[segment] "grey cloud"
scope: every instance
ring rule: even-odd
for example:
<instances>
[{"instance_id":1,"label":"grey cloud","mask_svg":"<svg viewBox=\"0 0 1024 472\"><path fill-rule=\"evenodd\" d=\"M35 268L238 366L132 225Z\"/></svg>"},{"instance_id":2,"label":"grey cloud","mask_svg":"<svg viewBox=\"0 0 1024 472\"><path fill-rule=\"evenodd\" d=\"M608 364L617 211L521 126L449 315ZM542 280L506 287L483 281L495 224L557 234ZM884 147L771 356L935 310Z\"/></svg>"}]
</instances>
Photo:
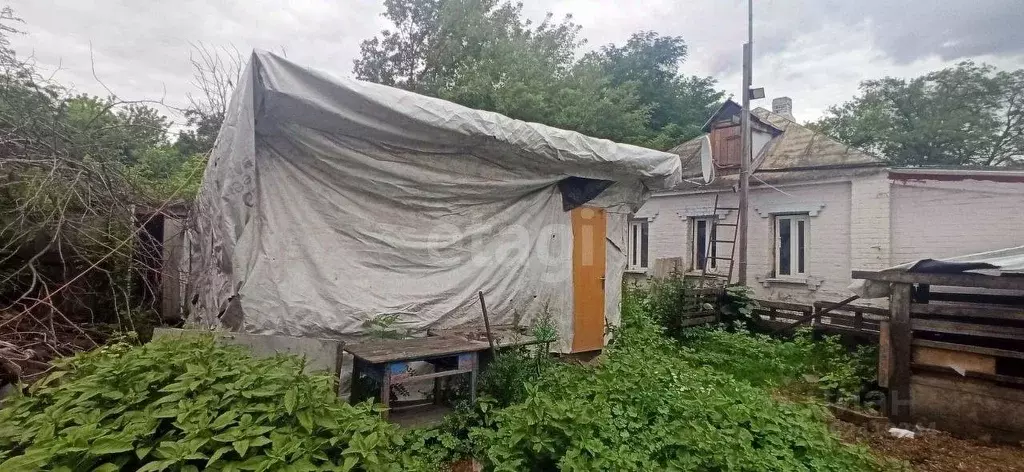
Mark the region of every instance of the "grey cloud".
<instances>
[{"instance_id":1,"label":"grey cloud","mask_svg":"<svg viewBox=\"0 0 1024 472\"><path fill-rule=\"evenodd\" d=\"M1020 0L776 0L754 2L756 54L765 55L786 51L799 36L820 33L843 35L852 29L865 28L871 32L870 44L903 65L935 54L944 60L956 60L980 55L1015 56L1024 53L1024 1ZM683 35L695 56L703 56L709 73L716 75L733 73L740 68L740 46L746 39L746 0L690 0L686 1L648 0L626 3L613 0L563 0L555 3L527 2L528 11L574 12L592 42L621 41L639 29L652 29L662 33Z\"/></svg>"},{"instance_id":2,"label":"grey cloud","mask_svg":"<svg viewBox=\"0 0 1024 472\"><path fill-rule=\"evenodd\" d=\"M839 25L850 27L866 24L872 33L875 45L899 63L907 63L934 54L945 60L955 60L980 55L1016 55L1024 52L1024 3L1019 0L940 0L899 2L880 0L791 0L757 4L756 28L766 33L760 43L763 51L772 52L784 49L793 35L819 28L827 28Z\"/></svg>"},{"instance_id":3,"label":"grey cloud","mask_svg":"<svg viewBox=\"0 0 1024 472\"><path fill-rule=\"evenodd\" d=\"M25 21L28 34L13 39L19 54L34 53L41 66L52 68L62 64L56 79L88 93L106 94L92 76L92 67L107 86L126 99L165 99L172 106L182 106L192 88L188 43L201 42L214 46L233 45L243 53L254 47L283 51L295 61L339 75L349 75L361 41L384 29L382 0L310 0L284 3L278 0L182 0L174 3L151 0L13 0L12 7ZM895 3L878 0L755 0L756 82L769 88L769 94L793 94L801 119L812 119L826 106L852 97L860 80L888 75L918 75L958 59L973 58L1017 68L1024 62L1024 0L926 0ZM746 0L524 0L526 15L538 21L550 10L558 19L570 12L593 48L611 42L622 44L634 31L649 30L685 37L691 56L683 67L685 73L716 76L722 89L738 91L742 44L746 37ZM95 60L90 62L90 42Z\"/></svg>"},{"instance_id":4,"label":"grey cloud","mask_svg":"<svg viewBox=\"0 0 1024 472\"><path fill-rule=\"evenodd\" d=\"M379 14L384 7L376 0L281 2L275 0L187 1L174 2L99 0L88 2L73 0L42 2L34 0L14 0L11 6L26 23L21 27L27 32L11 41L20 55L33 54L43 69L61 68L55 79L88 93L106 95L106 90L93 78L92 67L105 85L124 99L160 99L165 93L168 104L177 107L184 105L186 94L191 91L190 43L202 43L213 47L233 46L243 53L255 47L285 52L295 60L342 75L351 73L351 61L358 53L358 42L380 30L384 23Z\"/></svg>"}]
</instances>

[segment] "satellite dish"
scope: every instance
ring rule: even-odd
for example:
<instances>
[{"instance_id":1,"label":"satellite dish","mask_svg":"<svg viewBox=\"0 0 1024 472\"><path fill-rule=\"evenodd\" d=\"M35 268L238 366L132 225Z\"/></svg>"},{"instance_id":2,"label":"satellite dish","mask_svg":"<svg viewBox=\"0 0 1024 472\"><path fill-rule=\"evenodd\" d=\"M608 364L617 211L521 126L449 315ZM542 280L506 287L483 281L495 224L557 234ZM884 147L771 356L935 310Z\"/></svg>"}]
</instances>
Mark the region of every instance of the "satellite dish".
<instances>
[{"instance_id":1,"label":"satellite dish","mask_svg":"<svg viewBox=\"0 0 1024 472\"><path fill-rule=\"evenodd\" d=\"M701 139L700 156L702 176L705 183L710 183L714 179L713 170L713 159L710 137L706 134Z\"/></svg>"}]
</instances>

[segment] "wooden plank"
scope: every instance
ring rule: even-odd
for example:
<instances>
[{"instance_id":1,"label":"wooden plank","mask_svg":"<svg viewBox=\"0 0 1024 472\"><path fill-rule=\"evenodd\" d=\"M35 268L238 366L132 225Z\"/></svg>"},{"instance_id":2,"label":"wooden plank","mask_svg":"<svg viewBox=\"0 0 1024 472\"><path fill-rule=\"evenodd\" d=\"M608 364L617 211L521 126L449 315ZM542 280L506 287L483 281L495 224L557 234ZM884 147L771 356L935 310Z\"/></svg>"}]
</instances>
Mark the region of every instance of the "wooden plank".
<instances>
[{"instance_id":1,"label":"wooden plank","mask_svg":"<svg viewBox=\"0 0 1024 472\"><path fill-rule=\"evenodd\" d=\"M911 291L912 285L905 283L896 283L892 285L890 297L890 343L892 370L889 380L890 398L889 396L890 417L898 424L910 422L910 392L912 333L910 315Z\"/></svg>"},{"instance_id":2,"label":"wooden plank","mask_svg":"<svg viewBox=\"0 0 1024 472\"><path fill-rule=\"evenodd\" d=\"M813 325L822 325L821 319L822 315L828 313L832 310L840 308L848 304L860 296L851 296L844 300L837 303L832 303L824 308L819 309L818 305L808 306L811 309L809 313L783 328L776 330L776 332L783 332L799 326L813 320Z\"/></svg>"},{"instance_id":3,"label":"wooden plank","mask_svg":"<svg viewBox=\"0 0 1024 472\"><path fill-rule=\"evenodd\" d=\"M763 307L773 308L808 313L813 311L813 306L809 305L775 301L765 300L758 300L756 302Z\"/></svg>"},{"instance_id":4,"label":"wooden plank","mask_svg":"<svg viewBox=\"0 0 1024 472\"><path fill-rule=\"evenodd\" d=\"M1017 308L1009 307L972 306L964 305L922 304L912 304L911 309L912 314L917 315L926 315L952 317L968 317L989 319L1012 320L1024 321L1024 307Z\"/></svg>"},{"instance_id":5,"label":"wooden plank","mask_svg":"<svg viewBox=\"0 0 1024 472\"><path fill-rule=\"evenodd\" d=\"M930 347L983 354L992 356L1019 359L1024 359L1024 352L1018 351L955 343L939 341L919 339L914 339L913 346L919 346Z\"/></svg>"},{"instance_id":6,"label":"wooden plank","mask_svg":"<svg viewBox=\"0 0 1024 472\"><path fill-rule=\"evenodd\" d=\"M992 356L955 350L922 346L913 346L913 363L926 365L950 367L962 371L971 371L996 374L996 358Z\"/></svg>"},{"instance_id":7,"label":"wooden plank","mask_svg":"<svg viewBox=\"0 0 1024 472\"><path fill-rule=\"evenodd\" d=\"M1019 377L1000 374L994 374L979 372L967 371L962 375L954 369L949 367L937 366L916 363L911 366L914 371L933 372L949 374L957 376L1011 384L1024 386L1024 377Z\"/></svg>"},{"instance_id":8,"label":"wooden plank","mask_svg":"<svg viewBox=\"0 0 1024 472\"><path fill-rule=\"evenodd\" d=\"M436 372L399 378L392 378L391 383L393 384L409 382L413 382L425 380L441 378L470 373L472 370L470 367L465 369L459 369Z\"/></svg>"},{"instance_id":9,"label":"wooden plank","mask_svg":"<svg viewBox=\"0 0 1024 472\"><path fill-rule=\"evenodd\" d=\"M852 303L836 310L842 312L856 312L867 313L880 316L887 317L889 316L889 312L888 308L876 307L864 305L852 304ZM834 305L834 302L830 302L816 301L813 305L817 308L824 308L830 305Z\"/></svg>"},{"instance_id":10,"label":"wooden plank","mask_svg":"<svg viewBox=\"0 0 1024 472\"><path fill-rule=\"evenodd\" d=\"M941 274L875 271L852 271L852 279L863 279L908 284L923 284L943 286L953 286L1011 290L1024 290L1024 277L1006 276L992 276L976 274Z\"/></svg>"},{"instance_id":11,"label":"wooden plank","mask_svg":"<svg viewBox=\"0 0 1024 472\"><path fill-rule=\"evenodd\" d=\"M890 325L888 321L884 321L880 323L879 332L879 342L878 365L877 377L880 388L888 388L892 369L891 334L890 329Z\"/></svg>"},{"instance_id":12,"label":"wooden plank","mask_svg":"<svg viewBox=\"0 0 1024 472\"><path fill-rule=\"evenodd\" d=\"M381 340L367 341L345 345L344 349L354 356L373 364L404 360L415 360L452 355L467 352L475 352L488 349L489 345L485 342L473 341L464 338L451 336L430 337L396 340Z\"/></svg>"},{"instance_id":13,"label":"wooden plank","mask_svg":"<svg viewBox=\"0 0 1024 472\"><path fill-rule=\"evenodd\" d=\"M769 317L777 318L780 321L790 322L801 319L805 316L803 313L796 313L783 311L769 312L760 310L757 312L765 315L769 315Z\"/></svg>"},{"instance_id":14,"label":"wooden plank","mask_svg":"<svg viewBox=\"0 0 1024 472\"><path fill-rule=\"evenodd\" d=\"M918 331L924 331L983 337L1024 341L1024 328L978 324L938 320L932 320L916 319L912 321L912 329Z\"/></svg>"},{"instance_id":15,"label":"wooden plank","mask_svg":"<svg viewBox=\"0 0 1024 472\"><path fill-rule=\"evenodd\" d=\"M826 303L815 303L814 306L815 309L818 313L819 321L821 316L846 306L851 302L861 297L854 295L836 303L824 304Z\"/></svg>"},{"instance_id":16,"label":"wooden plank","mask_svg":"<svg viewBox=\"0 0 1024 472\"><path fill-rule=\"evenodd\" d=\"M838 327L846 330L853 331L878 332L879 323L870 321L859 320L853 316L845 316L827 315L826 318L819 326L829 326ZM858 321L861 323L858 325Z\"/></svg>"},{"instance_id":17,"label":"wooden plank","mask_svg":"<svg viewBox=\"0 0 1024 472\"><path fill-rule=\"evenodd\" d=\"M1005 305L1015 305L1017 306L1024 305L1024 296L1012 295L990 294L951 292L930 292L930 301L939 301L992 304Z\"/></svg>"},{"instance_id":18,"label":"wooden plank","mask_svg":"<svg viewBox=\"0 0 1024 472\"><path fill-rule=\"evenodd\" d=\"M859 337L867 339L873 339L878 336L878 331L860 330L856 330L852 328L836 325L820 324L814 326L813 329L817 332L821 332L830 335L846 335Z\"/></svg>"}]
</instances>

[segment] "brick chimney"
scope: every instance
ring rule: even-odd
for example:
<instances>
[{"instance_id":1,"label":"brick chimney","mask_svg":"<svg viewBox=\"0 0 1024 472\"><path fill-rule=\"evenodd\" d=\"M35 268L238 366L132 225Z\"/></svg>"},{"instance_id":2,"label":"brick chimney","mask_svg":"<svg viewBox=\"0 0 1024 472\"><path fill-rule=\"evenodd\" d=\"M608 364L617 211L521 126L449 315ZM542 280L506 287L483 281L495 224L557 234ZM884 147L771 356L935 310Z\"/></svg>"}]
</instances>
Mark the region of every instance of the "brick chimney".
<instances>
[{"instance_id":1,"label":"brick chimney","mask_svg":"<svg viewBox=\"0 0 1024 472\"><path fill-rule=\"evenodd\" d=\"M779 97L772 100L772 109L773 113L781 115L791 120L795 121L793 114L793 103L791 97Z\"/></svg>"}]
</instances>

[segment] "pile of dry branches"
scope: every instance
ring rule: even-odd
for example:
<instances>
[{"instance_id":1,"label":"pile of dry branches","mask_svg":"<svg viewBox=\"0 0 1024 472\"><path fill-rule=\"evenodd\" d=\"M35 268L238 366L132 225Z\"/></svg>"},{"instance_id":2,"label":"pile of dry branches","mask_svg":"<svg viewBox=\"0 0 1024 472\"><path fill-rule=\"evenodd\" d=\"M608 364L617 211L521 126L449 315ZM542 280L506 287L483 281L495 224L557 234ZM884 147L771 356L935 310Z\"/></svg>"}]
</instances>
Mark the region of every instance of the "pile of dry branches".
<instances>
[{"instance_id":1,"label":"pile of dry branches","mask_svg":"<svg viewBox=\"0 0 1024 472\"><path fill-rule=\"evenodd\" d=\"M161 209L167 201L155 201L131 174L147 156L166 148L167 119L140 102L119 100L112 92L108 99L75 95L38 71L32 59L20 59L9 46L6 36L17 33L17 20L9 8L0 9L0 382L25 379L46 369L48 359L97 346L113 331L136 331L135 322L152 313L153 306L143 306L141 293L157 293L159 288L139 286L153 281L145 275L161 269L151 264L160 258L138 252L152 249L136 210L138 206Z\"/></svg>"}]
</instances>

